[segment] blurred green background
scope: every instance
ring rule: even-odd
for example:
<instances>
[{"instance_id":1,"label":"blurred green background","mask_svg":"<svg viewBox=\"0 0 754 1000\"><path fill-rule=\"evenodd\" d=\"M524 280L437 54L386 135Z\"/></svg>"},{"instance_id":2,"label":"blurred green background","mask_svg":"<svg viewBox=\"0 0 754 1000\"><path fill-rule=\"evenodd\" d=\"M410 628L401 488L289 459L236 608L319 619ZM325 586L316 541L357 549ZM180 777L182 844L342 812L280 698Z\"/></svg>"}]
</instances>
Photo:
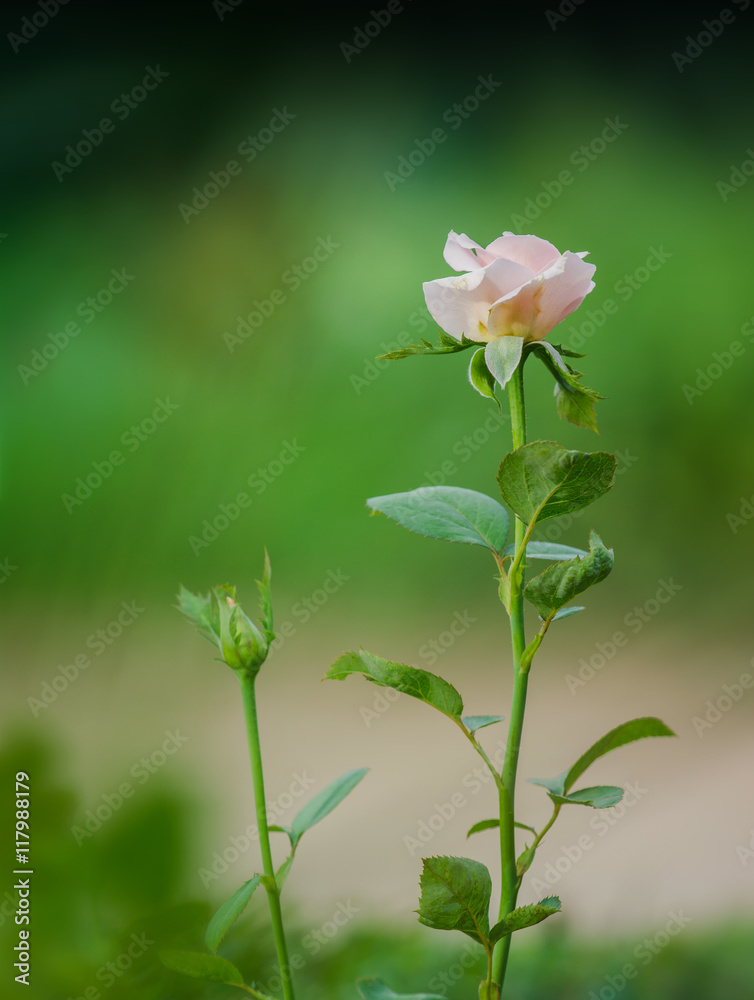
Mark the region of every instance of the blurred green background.
<instances>
[{"instance_id":1,"label":"blurred green background","mask_svg":"<svg viewBox=\"0 0 754 1000\"><path fill-rule=\"evenodd\" d=\"M253 818L235 681L170 608L179 582L197 591L229 579L251 603L265 544L272 555L277 623L290 625L265 678L264 713L271 799L306 765L322 785L352 766L370 765L370 783L316 834L289 891L303 936L352 895L361 917L302 972L302 996L352 996L354 975L385 975L396 989L423 989L464 948L413 924L419 861L404 844L474 766L416 706L377 707L360 686L318 683L335 654L355 644L441 672L476 700L475 711L507 711L505 627L482 553L431 543L366 515L365 497L441 482L494 493L496 466L509 447L508 421L466 384L467 355L374 362L387 348L437 332L425 309L420 283L450 273L441 253L450 228L487 244L504 230L539 234L563 250L589 250L598 287L550 339L584 351L585 380L609 398L598 406L600 437L557 420L549 376L532 362L527 370L529 435L619 453L621 475L609 497L557 537L582 546L592 524L616 551L616 570L541 659L522 774L557 773L593 739L631 714L662 714L682 739L625 752L604 778L643 784L652 794L592 851L561 878L562 928L521 943L511 976L511 997L577 998L605 991L640 941L685 905L694 923L621 992L624 997L751 996L751 694L735 686L752 666L750 570L754 535L751 398L754 309L750 272L754 165L750 62L753 14L738 2L724 25L717 6L612 10L592 2L435 8L407 2L380 26L372 9L274 11L211 3L129 5L5 4L3 211L4 324L1 577L6 801L17 769L33 774L37 877L33 996L79 996L93 983L107 996L210 996L160 973L154 952L108 987L95 973L147 929L162 943L197 943L208 913L247 876L241 865L207 885L197 874ZM270 951L260 906L227 946L251 977L269 975ZM127 780L136 793L80 847L71 830ZM480 803L446 825L430 850L464 854L464 831L493 806ZM589 827L589 818L569 816L534 879ZM521 801L538 821L546 807L525 785ZM176 728L187 741L173 757L158 752ZM474 620L459 638L448 631L457 614ZM145 756L155 767L144 782L132 771ZM4 918L0 934L8 956L15 928ZM451 998L472 995L460 980L445 985ZM494 843L469 848L494 866ZM480 77L488 95L473 108ZM659 603L663 581L676 595Z\"/></svg>"}]
</instances>

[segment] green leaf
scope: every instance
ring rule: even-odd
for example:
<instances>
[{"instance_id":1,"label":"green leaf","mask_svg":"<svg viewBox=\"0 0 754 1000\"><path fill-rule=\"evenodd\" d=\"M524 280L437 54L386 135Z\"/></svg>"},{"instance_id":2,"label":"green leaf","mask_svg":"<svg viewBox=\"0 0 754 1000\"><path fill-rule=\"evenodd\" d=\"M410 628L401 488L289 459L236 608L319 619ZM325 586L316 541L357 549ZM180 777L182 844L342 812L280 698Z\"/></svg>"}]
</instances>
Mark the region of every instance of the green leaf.
<instances>
[{"instance_id":1,"label":"green leaf","mask_svg":"<svg viewBox=\"0 0 754 1000\"><path fill-rule=\"evenodd\" d=\"M325 679L341 680L353 673L361 673L371 680L416 698L430 705L453 719L460 719L463 711L463 702L460 694L451 684L439 677L425 670L388 661L362 650L358 652L347 652L337 659L325 675Z\"/></svg>"},{"instance_id":2,"label":"green leaf","mask_svg":"<svg viewBox=\"0 0 754 1000\"><path fill-rule=\"evenodd\" d=\"M291 825L291 839L294 847L305 832L323 819L351 792L367 773L368 767L349 771L328 786L305 805L295 817Z\"/></svg>"},{"instance_id":3,"label":"green leaf","mask_svg":"<svg viewBox=\"0 0 754 1000\"><path fill-rule=\"evenodd\" d=\"M491 892L491 876L485 865L472 859L453 857L436 857L423 860L423 870L420 881L421 895L418 913L420 922L435 929L459 930L481 943L487 940L489 933L489 919L488 915Z\"/></svg>"},{"instance_id":4,"label":"green leaf","mask_svg":"<svg viewBox=\"0 0 754 1000\"><path fill-rule=\"evenodd\" d=\"M503 721L505 717L486 715L478 716L464 716L461 720L465 727L472 733L487 726Z\"/></svg>"},{"instance_id":5,"label":"green leaf","mask_svg":"<svg viewBox=\"0 0 754 1000\"><path fill-rule=\"evenodd\" d=\"M624 791L621 787L603 785L580 789L567 795L549 794L552 801L559 804L578 804L600 809L615 806L622 800Z\"/></svg>"},{"instance_id":6,"label":"green leaf","mask_svg":"<svg viewBox=\"0 0 754 1000\"><path fill-rule=\"evenodd\" d=\"M543 341L532 345L531 349L540 359L555 377L555 394L557 411L559 416L578 426L597 431L596 417L594 403L605 398L600 394L582 383L582 374L567 363L555 346Z\"/></svg>"},{"instance_id":7,"label":"green leaf","mask_svg":"<svg viewBox=\"0 0 754 1000\"><path fill-rule=\"evenodd\" d=\"M261 581L256 581L260 597L260 622L264 634L268 644L274 640L275 636L273 629L273 614L270 585L271 581L271 564L267 550L265 548L265 553L263 577Z\"/></svg>"},{"instance_id":8,"label":"green leaf","mask_svg":"<svg viewBox=\"0 0 754 1000\"><path fill-rule=\"evenodd\" d=\"M537 441L519 448L506 456L500 466L498 481L503 498L508 505L527 525L534 521L572 513L585 507L606 493L613 484L616 465L615 456L605 452L588 453L568 450L551 441Z\"/></svg>"},{"instance_id":9,"label":"green leaf","mask_svg":"<svg viewBox=\"0 0 754 1000\"><path fill-rule=\"evenodd\" d=\"M552 617L552 622L569 617L586 609L582 606L567 606L569 607L564 607L557 611Z\"/></svg>"},{"instance_id":10,"label":"green leaf","mask_svg":"<svg viewBox=\"0 0 754 1000\"><path fill-rule=\"evenodd\" d=\"M613 568L613 550L605 547L597 534L593 530L590 535L590 549L588 554L583 557L550 565L544 572L530 580L524 591L524 597L535 606L544 620L553 615L585 590L606 578Z\"/></svg>"},{"instance_id":11,"label":"green leaf","mask_svg":"<svg viewBox=\"0 0 754 1000\"><path fill-rule=\"evenodd\" d=\"M218 956L185 951L167 950L160 953L161 961L168 969L194 978L231 985L243 985L244 981L241 973L233 964Z\"/></svg>"},{"instance_id":12,"label":"green leaf","mask_svg":"<svg viewBox=\"0 0 754 1000\"><path fill-rule=\"evenodd\" d=\"M468 375L471 385L484 397L493 399L500 405L494 394L495 378L489 370L485 361L485 352L483 348L479 348L473 355L470 363Z\"/></svg>"},{"instance_id":13,"label":"green leaf","mask_svg":"<svg viewBox=\"0 0 754 1000\"><path fill-rule=\"evenodd\" d=\"M295 854L295 850L278 868L275 874L275 880L278 891L281 891L286 882L294 859Z\"/></svg>"},{"instance_id":14,"label":"green leaf","mask_svg":"<svg viewBox=\"0 0 754 1000\"><path fill-rule=\"evenodd\" d=\"M412 355L431 355L453 353L465 350L475 346L479 346L479 342L470 340L463 335L460 341L440 330L440 345L434 345L423 337L420 345L410 345L406 348L390 352L384 355L378 356L378 359L399 360Z\"/></svg>"},{"instance_id":15,"label":"green leaf","mask_svg":"<svg viewBox=\"0 0 754 1000\"><path fill-rule=\"evenodd\" d=\"M433 538L489 547L495 554L503 551L508 531L509 518L506 509L494 499L475 491L456 487L435 486L419 488L408 492L370 498L366 503L373 511L382 513L411 531Z\"/></svg>"},{"instance_id":16,"label":"green leaf","mask_svg":"<svg viewBox=\"0 0 754 1000\"><path fill-rule=\"evenodd\" d=\"M448 1000L445 996L425 993L397 994L380 978L364 978L357 980L356 984L360 994L364 1000Z\"/></svg>"},{"instance_id":17,"label":"green leaf","mask_svg":"<svg viewBox=\"0 0 754 1000\"><path fill-rule=\"evenodd\" d=\"M518 858L516 862L516 872L518 877L520 878L528 871L535 856L536 850L533 844L527 846Z\"/></svg>"},{"instance_id":18,"label":"green leaf","mask_svg":"<svg viewBox=\"0 0 754 1000\"><path fill-rule=\"evenodd\" d=\"M562 796L569 792L573 785L584 772L597 760L608 753L622 746L640 739L651 737L675 736L676 734L656 717L641 717L620 725L609 732L589 748L576 762L571 768L555 778L545 779L529 779L531 783L545 787L554 794Z\"/></svg>"},{"instance_id":19,"label":"green leaf","mask_svg":"<svg viewBox=\"0 0 754 1000\"><path fill-rule=\"evenodd\" d=\"M543 541L532 541L527 544L525 553L526 559L536 559L550 561L563 561L580 556L587 555L586 551L575 547ZM511 544L505 547L504 556L509 557L515 556L515 545Z\"/></svg>"},{"instance_id":20,"label":"green leaf","mask_svg":"<svg viewBox=\"0 0 754 1000\"><path fill-rule=\"evenodd\" d=\"M561 903L557 896L545 898L537 904L525 905L514 910L493 927L490 933L490 941L494 943L503 937L516 931L535 925L551 915L560 911Z\"/></svg>"},{"instance_id":21,"label":"green leaf","mask_svg":"<svg viewBox=\"0 0 754 1000\"><path fill-rule=\"evenodd\" d=\"M251 879L244 883L215 913L208 926L205 935L205 943L210 952L215 953L227 933L242 913L260 882L260 876L256 875Z\"/></svg>"},{"instance_id":22,"label":"green leaf","mask_svg":"<svg viewBox=\"0 0 754 1000\"><path fill-rule=\"evenodd\" d=\"M478 822L471 827L467 833L467 839L472 835L490 829L499 828L499 817ZM514 827L525 830L530 832L536 836L536 830L530 826L515 821Z\"/></svg>"},{"instance_id":23,"label":"green leaf","mask_svg":"<svg viewBox=\"0 0 754 1000\"><path fill-rule=\"evenodd\" d=\"M524 340L523 338L512 336L503 336L494 339L486 344L485 355L486 366L500 385L504 388L521 362Z\"/></svg>"}]
</instances>

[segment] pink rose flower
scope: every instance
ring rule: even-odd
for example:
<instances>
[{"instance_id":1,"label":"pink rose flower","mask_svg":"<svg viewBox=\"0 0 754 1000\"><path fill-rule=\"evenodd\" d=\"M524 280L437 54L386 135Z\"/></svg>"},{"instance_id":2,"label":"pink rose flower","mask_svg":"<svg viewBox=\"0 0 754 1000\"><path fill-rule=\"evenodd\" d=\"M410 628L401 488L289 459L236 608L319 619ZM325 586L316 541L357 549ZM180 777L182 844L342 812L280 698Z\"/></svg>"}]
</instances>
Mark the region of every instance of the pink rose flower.
<instances>
[{"instance_id":1,"label":"pink rose flower","mask_svg":"<svg viewBox=\"0 0 754 1000\"><path fill-rule=\"evenodd\" d=\"M577 308L595 286L592 280L595 266L582 260L588 253L559 252L550 242L533 235L516 235L508 231L483 248L465 235L450 231L443 257L461 275L424 282L423 287L428 310L442 330L460 341L463 336L473 341L488 342L507 336L522 338L523 342L540 341L558 324Z\"/></svg>"}]
</instances>

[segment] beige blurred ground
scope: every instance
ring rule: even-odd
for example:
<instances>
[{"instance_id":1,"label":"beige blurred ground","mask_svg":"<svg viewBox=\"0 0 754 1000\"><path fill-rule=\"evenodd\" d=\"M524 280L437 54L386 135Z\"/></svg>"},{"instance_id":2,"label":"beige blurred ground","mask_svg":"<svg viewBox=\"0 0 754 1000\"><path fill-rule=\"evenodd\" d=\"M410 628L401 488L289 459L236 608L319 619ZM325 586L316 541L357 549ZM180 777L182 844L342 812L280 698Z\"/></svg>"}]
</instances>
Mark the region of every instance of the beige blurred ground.
<instances>
[{"instance_id":1,"label":"beige blurred ground","mask_svg":"<svg viewBox=\"0 0 754 1000\"><path fill-rule=\"evenodd\" d=\"M605 813L579 807L565 810L523 883L522 902L537 900L550 863L563 872L549 884L561 896L570 926L579 932L630 933L662 928L672 912L683 911L698 926L753 913L754 859L745 864L736 852L754 837L751 734L754 715L754 690L750 690L700 736L691 722L752 668L752 649L739 642L724 650L665 631L657 621L640 633L585 685L572 694L564 680L595 647L570 644L564 654L544 647L532 673L518 800L519 818L539 828L549 814L545 792L525 782L526 776L552 776L570 765L588 745L616 724L639 715L658 715L678 733L679 739L648 740L619 750L592 768L585 783L611 782L639 789L632 805ZM309 796L348 769L368 765L370 773L345 804L304 838L288 891L314 926L349 899L360 920L373 916L413 924L421 854L462 854L483 860L497 877L496 836L490 831L466 841L466 829L496 812L491 782L479 788L472 773L481 762L447 719L405 696L373 716L380 691L357 677L341 683L319 681L331 660L360 632L370 631L363 644L391 658L409 660L429 633L426 628L377 640L378 625L372 621L368 630L353 621L335 637L312 623L271 658L258 682L269 800L275 799L303 772L313 781ZM158 749L167 730L179 729L189 740L160 770L205 805L197 865L205 868L254 822L242 716L235 677L212 658L212 648L187 628L148 621L146 615L33 721L25 701L51 676L63 650L74 652L87 632L69 624L38 644L36 667L7 679L2 717L42 725L69 750L69 762L85 804L94 808L103 792L113 791L140 758ZM432 667L462 690L468 713L508 713L507 643L481 623L460 638ZM196 898L222 899L257 868L257 849L254 845L206 890L198 874L190 887ZM466 800L419 851L407 842L438 810L460 794ZM491 754L505 735L505 724L486 730L483 741ZM285 809L279 821L290 822L304 796Z\"/></svg>"}]
</instances>

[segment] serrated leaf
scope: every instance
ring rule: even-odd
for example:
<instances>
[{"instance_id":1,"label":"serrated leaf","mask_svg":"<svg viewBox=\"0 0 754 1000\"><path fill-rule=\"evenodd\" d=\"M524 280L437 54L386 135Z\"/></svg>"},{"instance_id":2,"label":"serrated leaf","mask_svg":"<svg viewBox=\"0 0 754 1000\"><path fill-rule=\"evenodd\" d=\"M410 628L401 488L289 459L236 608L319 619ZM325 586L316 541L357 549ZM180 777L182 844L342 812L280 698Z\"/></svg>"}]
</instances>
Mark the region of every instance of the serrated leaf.
<instances>
[{"instance_id":1,"label":"serrated leaf","mask_svg":"<svg viewBox=\"0 0 754 1000\"><path fill-rule=\"evenodd\" d=\"M532 541L527 544L524 558L551 561L564 561L588 554L585 550L566 545L558 544L545 541ZM515 556L515 545L511 544L505 547L504 554L507 558Z\"/></svg>"},{"instance_id":2,"label":"serrated leaf","mask_svg":"<svg viewBox=\"0 0 754 1000\"><path fill-rule=\"evenodd\" d=\"M531 349L540 359L555 377L555 393L557 411L559 416L578 426L597 431L596 416L593 403L605 397L581 382L583 375L567 363L556 347L544 341L532 345Z\"/></svg>"},{"instance_id":3,"label":"serrated leaf","mask_svg":"<svg viewBox=\"0 0 754 1000\"><path fill-rule=\"evenodd\" d=\"M524 591L524 597L531 602L545 619L553 615L585 590L606 578L613 568L613 550L606 548L597 534L592 530L589 542L589 553L583 557L552 564L542 573L530 580Z\"/></svg>"},{"instance_id":4,"label":"serrated leaf","mask_svg":"<svg viewBox=\"0 0 754 1000\"><path fill-rule=\"evenodd\" d=\"M608 753L622 746L640 739L654 737L673 736L677 735L656 717L641 717L623 724L610 731L587 750L570 769L553 778L547 779L529 779L531 783L539 785L556 795L565 795L582 774L597 760Z\"/></svg>"},{"instance_id":5,"label":"serrated leaf","mask_svg":"<svg viewBox=\"0 0 754 1000\"><path fill-rule=\"evenodd\" d=\"M218 956L201 953L175 950L167 950L160 953L160 958L164 966L171 970L191 977L208 981L238 986L245 984L242 974L233 964Z\"/></svg>"},{"instance_id":6,"label":"serrated leaf","mask_svg":"<svg viewBox=\"0 0 754 1000\"><path fill-rule=\"evenodd\" d=\"M464 716L461 720L465 727L472 733L473 733L484 727L503 721L505 717L486 715L478 716Z\"/></svg>"},{"instance_id":7,"label":"serrated leaf","mask_svg":"<svg viewBox=\"0 0 754 1000\"><path fill-rule=\"evenodd\" d=\"M472 835L490 829L499 828L500 823L499 818L480 821L472 826L467 833L467 839ZM530 826L518 822L514 822L514 827L528 831L536 836L536 830Z\"/></svg>"},{"instance_id":8,"label":"serrated leaf","mask_svg":"<svg viewBox=\"0 0 754 1000\"><path fill-rule=\"evenodd\" d=\"M353 651L345 653L335 661L326 674L325 679L341 680L353 673L360 673L379 684L387 686L425 702L444 714L454 719L460 719L463 711L463 702L460 694L449 682L425 670L388 661L362 650L358 652Z\"/></svg>"},{"instance_id":9,"label":"serrated leaf","mask_svg":"<svg viewBox=\"0 0 754 1000\"><path fill-rule=\"evenodd\" d=\"M323 819L351 792L367 773L368 767L349 771L333 782L306 804L295 817L291 825L291 838L294 848L304 833Z\"/></svg>"},{"instance_id":10,"label":"serrated leaf","mask_svg":"<svg viewBox=\"0 0 754 1000\"><path fill-rule=\"evenodd\" d=\"M459 930L481 943L487 940L489 933L489 919L488 915L491 892L491 876L485 865L472 859L445 856L423 859L423 869L420 882L421 895L418 913L420 922L435 929Z\"/></svg>"},{"instance_id":11,"label":"serrated leaf","mask_svg":"<svg viewBox=\"0 0 754 1000\"><path fill-rule=\"evenodd\" d=\"M454 353L465 350L475 346L480 346L479 342L470 340L463 335L460 342L444 332L440 331L440 343L435 345L423 338L420 345L410 345L406 348L401 349L379 356L378 359L399 360L414 355L432 355Z\"/></svg>"},{"instance_id":12,"label":"serrated leaf","mask_svg":"<svg viewBox=\"0 0 754 1000\"><path fill-rule=\"evenodd\" d=\"M524 338L512 336L502 336L494 339L487 344L485 350L485 359L487 367L498 383L504 388L521 362L524 343Z\"/></svg>"},{"instance_id":13,"label":"serrated leaf","mask_svg":"<svg viewBox=\"0 0 754 1000\"><path fill-rule=\"evenodd\" d=\"M471 385L475 388L478 393L484 397L492 399L498 402L494 394L495 378L489 370L485 361L485 350L482 347L473 354L469 367L468 375Z\"/></svg>"},{"instance_id":14,"label":"serrated leaf","mask_svg":"<svg viewBox=\"0 0 754 1000\"><path fill-rule=\"evenodd\" d=\"M419 488L408 492L370 498L366 503L373 511L380 512L413 532L439 539L484 546L499 554L504 549L509 523L508 512L496 500L475 491L456 487L435 486Z\"/></svg>"},{"instance_id":15,"label":"serrated leaf","mask_svg":"<svg viewBox=\"0 0 754 1000\"><path fill-rule=\"evenodd\" d=\"M490 941L494 943L503 937L516 931L535 925L555 913L560 912L561 906L560 899L556 896L544 898L540 903L522 906L515 909L490 930Z\"/></svg>"},{"instance_id":16,"label":"serrated leaf","mask_svg":"<svg viewBox=\"0 0 754 1000\"><path fill-rule=\"evenodd\" d=\"M356 984L360 994L364 1000L448 1000L445 996L425 993L397 994L380 978L365 978L357 980Z\"/></svg>"},{"instance_id":17,"label":"serrated leaf","mask_svg":"<svg viewBox=\"0 0 754 1000\"><path fill-rule=\"evenodd\" d=\"M504 458L499 469L498 482L504 501L528 526L531 522L572 513L585 507L606 493L613 484L616 465L615 455L604 452L591 453L568 450L551 441L538 441L518 448Z\"/></svg>"},{"instance_id":18,"label":"serrated leaf","mask_svg":"<svg viewBox=\"0 0 754 1000\"><path fill-rule=\"evenodd\" d=\"M248 904L255 890L260 883L260 876L256 875L246 882L219 908L210 921L205 934L205 943L210 952L215 953L227 933L240 916Z\"/></svg>"},{"instance_id":19,"label":"serrated leaf","mask_svg":"<svg viewBox=\"0 0 754 1000\"><path fill-rule=\"evenodd\" d=\"M550 797L554 803L563 805L568 804L578 804L598 809L614 807L623 799L624 790L617 786L602 785L583 788L565 795L550 793Z\"/></svg>"}]
</instances>

